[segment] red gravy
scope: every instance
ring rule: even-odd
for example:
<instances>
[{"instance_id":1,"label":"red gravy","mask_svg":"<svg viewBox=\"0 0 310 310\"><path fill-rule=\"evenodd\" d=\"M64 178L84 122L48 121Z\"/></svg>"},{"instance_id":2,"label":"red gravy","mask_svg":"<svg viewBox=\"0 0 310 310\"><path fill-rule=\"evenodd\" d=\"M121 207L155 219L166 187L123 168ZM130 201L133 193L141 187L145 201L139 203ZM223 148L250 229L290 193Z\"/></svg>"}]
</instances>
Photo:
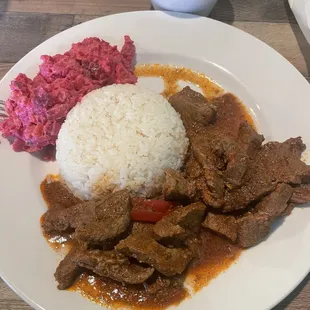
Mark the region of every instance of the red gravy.
<instances>
[{"instance_id":1,"label":"red gravy","mask_svg":"<svg viewBox=\"0 0 310 310\"><path fill-rule=\"evenodd\" d=\"M143 285L131 286L118 283L108 279L104 279L90 273L85 272L80 276L76 282L69 290L78 292L91 301L101 305L115 308L144 309L164 309L172 305L177 305L183 300L190 297L188 291L182 286L169 287L163 293L155 295L148 293ZM196 293L205 286L238 259L241 253L241 249L222 238L202 228L200 235L200 254L199 259L193 260L185 275L187 284L189 282ZM158 77L163 79L165 88L162 94L168 97L180 90L178 84L179 81L187 81L200 87L207 99L211 99L223 93L223 89L204 75L184 68L178 68L166 65L144 65L137 66L135 72L138 77ZM61 199L62 192L57 190L57 182L50 183L51 175L41 183L41 191L48 207L52 207L53 201ZM45 236L51 247L55 250L67 250L72 246L70 236ZM238 108L242 109L244 118L249 121L252 126L254 126L253 121L245 106L241 104ZM67 203L72 198L65 194L63 198ZM174 277L172 281L180 282L180 278Z\"/></svg>"}]
</instances>

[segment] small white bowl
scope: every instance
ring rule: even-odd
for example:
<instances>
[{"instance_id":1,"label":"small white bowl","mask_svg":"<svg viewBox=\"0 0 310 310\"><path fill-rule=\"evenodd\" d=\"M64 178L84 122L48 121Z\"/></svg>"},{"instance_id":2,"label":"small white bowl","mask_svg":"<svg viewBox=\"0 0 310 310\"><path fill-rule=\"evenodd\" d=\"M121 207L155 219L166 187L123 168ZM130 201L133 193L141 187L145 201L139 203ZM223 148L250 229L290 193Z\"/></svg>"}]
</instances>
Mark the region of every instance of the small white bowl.
<instances>
[{"instance_id":1,"label":"small white bowl","mask_svg":"<svg viewBox=\"0 0 310 310\"><path fill-rule=\"evenodd\" d=\"M189 13L200 14L206 16L208 16L213 8L217 1L218 0L152 0L152 2L154 9L159 10L163 10L180 12Z\"/></svg>"}]
</instances>

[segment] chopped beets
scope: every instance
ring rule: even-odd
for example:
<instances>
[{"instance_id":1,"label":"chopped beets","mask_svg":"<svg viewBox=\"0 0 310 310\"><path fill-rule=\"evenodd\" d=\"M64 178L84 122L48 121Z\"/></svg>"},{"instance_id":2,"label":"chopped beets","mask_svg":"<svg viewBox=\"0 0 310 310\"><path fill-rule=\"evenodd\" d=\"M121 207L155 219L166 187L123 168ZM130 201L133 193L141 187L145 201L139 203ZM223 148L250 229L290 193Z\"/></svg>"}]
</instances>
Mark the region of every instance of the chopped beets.
<instances>
[{"instance_id":1,"label":"chopped beets","mask_svg":"<svg viewBox=\"0 0 310 310\"><path fill-rule=\"evenodd\" d=\"M23 151L25 144L25 142L24 141L17 138L18 139L15 139L12 145L13 150L17 152Z\"/></svg>"},{"instance_id":2,"label":"chopped beets","mask_svg":"<svg viewBox=\"0 0 310 310\"><path fill-rule=\"evenodd\" d=\"M38 74L32 80L24 74L19 74L11 83L11 93L9 98L6 102L6 111L9 117L0 123L0 130L5 137L13 137L14 141L12 146L14 151L21 151L34 152L39 151L49 146L55 146L56 141L61 125L69 111L81 100L84 95L98 88L108 85L115 84L136 83L137 79L132 70L132 63L135 56L135 46L129 36L125 36L125 42L120 52L116 47L96 37L87 38L79 43L73 44L70 50L64 54L58 54L54 56L45 55L41 56L42 63Z\"/></svg>"}]
</instances>

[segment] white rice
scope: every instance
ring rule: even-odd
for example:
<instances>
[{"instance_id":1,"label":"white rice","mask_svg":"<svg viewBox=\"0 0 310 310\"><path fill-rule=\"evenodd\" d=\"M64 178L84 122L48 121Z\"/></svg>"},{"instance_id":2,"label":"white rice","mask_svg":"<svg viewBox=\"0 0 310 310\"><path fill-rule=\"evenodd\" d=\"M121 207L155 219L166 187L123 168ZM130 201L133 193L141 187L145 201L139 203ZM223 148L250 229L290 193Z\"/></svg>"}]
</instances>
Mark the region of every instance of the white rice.
<instances>
[{"instance_id":1,"label":"white rice","mask_svg":"<svg viewBox=\"0 0 310 310\"><path fill-rule=\"evenodd\" d=\"M127 188L131 191L141 196L147 196L161 188L165 168L179 169L182 165L188 146L185 129L179 115L164 97L149 90L133 85L112 85L94 91L85 96L79 105L71 110L61 128L56 145L56 159L60 169L60 175L77 196L86 199L96 198L104 192Z\"/></svg>"}]
</instances>

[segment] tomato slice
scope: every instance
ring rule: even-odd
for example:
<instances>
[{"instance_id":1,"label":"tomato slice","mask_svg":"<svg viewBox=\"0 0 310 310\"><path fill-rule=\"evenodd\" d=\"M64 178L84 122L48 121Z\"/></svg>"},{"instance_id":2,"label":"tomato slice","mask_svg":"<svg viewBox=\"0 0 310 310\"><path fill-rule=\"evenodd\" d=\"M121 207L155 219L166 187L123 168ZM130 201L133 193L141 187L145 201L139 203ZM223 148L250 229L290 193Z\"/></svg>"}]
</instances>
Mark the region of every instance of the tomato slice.
<instances>
[{"instance_id":1,"label":"tomato slice","mask_svg":"<svg viewBox=\"0 0 310 310\"><path fill-rule=\"evenodd\" d=\"M160 200L145 199L143 198L137 197L133 199L133 209L131 213L132 220L138 221L149 222L157 222L162 219L162 217L168 214L169 214L173 207L178 205L177 203L168 201Z\"/></svg>"},{"instance_id":2,"label":"tomato slice","mask_svg":"<svg viewBox=\"0 0 310 310\"><path fill-rule=\"evenodd\" d=\"M132 220L138 221L149 222L157 222L162 219L165 214L161 212L156 212L141 210L132 210L131 212L131 216Z\"/></svg>"},{"instance_id":3,"label":"tomato slice","mask_svg":"<svg viewBox=\"0 0 310 310\"><path fill-rule=\"evenodd\" d=\"M173 203L167 201L161 200L144 200L143 203L144 206L149 207L154 211L159 212L167 212L169 208L173 206Z\"/></svg>"}]
</instances>

